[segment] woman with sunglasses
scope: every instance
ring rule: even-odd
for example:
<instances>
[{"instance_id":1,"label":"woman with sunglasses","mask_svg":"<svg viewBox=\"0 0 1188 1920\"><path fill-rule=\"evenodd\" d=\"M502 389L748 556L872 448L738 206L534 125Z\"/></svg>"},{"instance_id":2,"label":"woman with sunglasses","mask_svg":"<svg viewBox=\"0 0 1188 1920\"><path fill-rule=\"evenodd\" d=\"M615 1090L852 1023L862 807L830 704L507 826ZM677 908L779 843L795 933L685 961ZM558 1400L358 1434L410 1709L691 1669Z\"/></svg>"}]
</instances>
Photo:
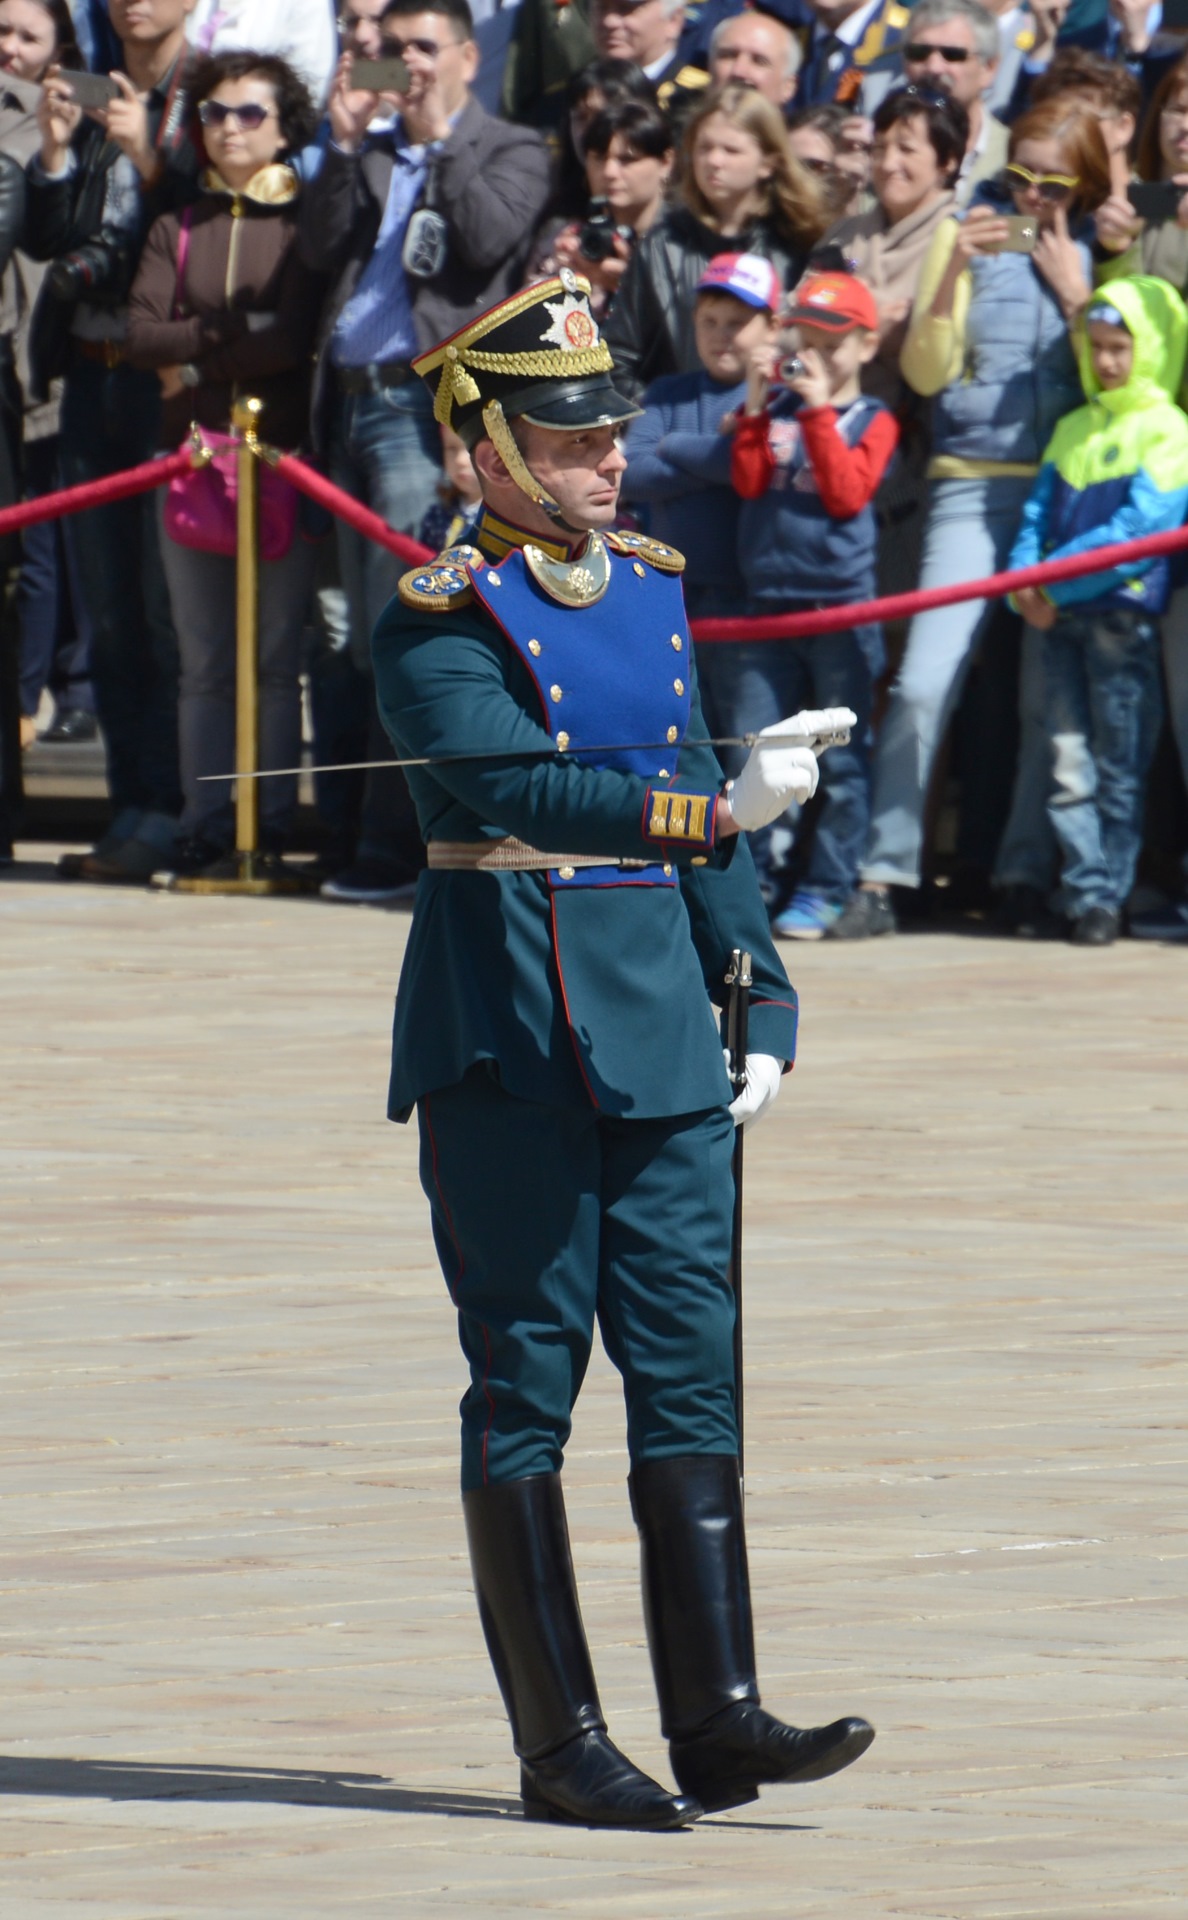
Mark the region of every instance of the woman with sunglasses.
<instances>
[{"instance_id":1,"label":"woman with sunglasses","mask_svg":"<svg viewBox=\"0 0 1188 1920\"><path fill-rule=\"evenodd\" d=\"M1004 567L1031 483L1056 421L1082 401L1069 327L1091 297L1089 219L1111 190L1108 153L1096 119L1066 102L1054 101L1023 116L1014 126L1002 185L981 188L965 218L946 220L937 231L923 266L900 365L914 391L933 398L929 504L920 583L926 589L980 578ZM891 886L919 889L929 788L936 756L991 610L986 601L971 601L919 614L913 621L876 750L871 834L860 889L833 930L834 937L862 938L895 930ZM1034 634L1024 637L1018 779L995 869L996 883L1010 892L1004 916L1031 927L1055 861L1047 814L1048 750L1043 730L1039 648ZM1010 783L1005 767L979 812L980 859L968 862L986 872Z\"/></svg>"},{"instance_id":2,"label":"woman with sunglasses","mask_svg":"<svg viewBox=\"0 0 1188 1920\"><path fill-rule=\"evenodd\" d=\"M162 390L162 446L171 450L184 440L192 424L226 434L235 398L247 394L263 400L262 435L269 443L291 451L305 440L312 358L324 282L301 263L296 252L297 175L288 159L313 137L317 116L303 82L280 58L239 50L200 64L191 95L201 123L207 160L198 201L184 212L163 215L150 230L130 297L127 349L132 364L157 370ZM185 546L163 535L162 552L180 648L181 673L179 718L184 809L178 870L196 873L216 863L231 847L233 823L227 786L203 783L202 775L225 773L234 765L235 558ZM300 746L299 646L312 586L313 548L298 532L282 557L262 563L260 606L261 767L295 765ZM295 781L269 780L261 788L265 849L279 852L296 803Z\"/></svg>"}]
</instances>

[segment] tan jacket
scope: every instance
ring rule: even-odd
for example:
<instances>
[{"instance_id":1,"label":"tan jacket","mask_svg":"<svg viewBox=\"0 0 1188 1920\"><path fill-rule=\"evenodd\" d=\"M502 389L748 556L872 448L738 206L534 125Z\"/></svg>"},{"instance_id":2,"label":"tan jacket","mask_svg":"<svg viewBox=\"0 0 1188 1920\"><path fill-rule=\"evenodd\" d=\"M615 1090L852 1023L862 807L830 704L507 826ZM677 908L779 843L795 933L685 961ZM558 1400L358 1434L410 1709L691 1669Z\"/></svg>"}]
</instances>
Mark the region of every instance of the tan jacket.
<instances>
[{"instance_id":1,"label":"tan jacket","mask_svg":"<svg viewBox=\"0 0 1188 1920\"><path fill-rule=\"evenodd\" d=\"M882 319L878 357L864 372L863 389L897 410L906 397L899 362L920 274L935 232L954 209L954 193L945 191L934 203L891 226L880 206L839 222L826 236L823 245L838 245L858 276L876 296Z\"/></svg>"}]
</instances>

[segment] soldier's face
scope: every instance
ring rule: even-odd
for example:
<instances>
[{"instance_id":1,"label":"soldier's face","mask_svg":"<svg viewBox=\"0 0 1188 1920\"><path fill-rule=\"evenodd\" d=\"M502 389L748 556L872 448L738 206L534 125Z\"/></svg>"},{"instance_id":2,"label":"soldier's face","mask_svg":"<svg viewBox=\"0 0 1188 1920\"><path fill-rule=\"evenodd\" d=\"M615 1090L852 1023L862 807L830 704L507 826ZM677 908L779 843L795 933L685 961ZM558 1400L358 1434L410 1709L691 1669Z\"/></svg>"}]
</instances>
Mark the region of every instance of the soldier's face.
<instances>
[{"instance_id":1,"label":"soldier's face","mask_svg":"<svg viewBox=\"0 0 1188 1920\"><path fill-rule=\"evenodd\" d=\"M516 437L529 469L556 501L567 524L575 529L594 530L612 525L617 510L619 491L626 460L618 447L615 426L595 427L572 432L559 432L522 422L517 425Z\"/></svg>"}]
</instances>

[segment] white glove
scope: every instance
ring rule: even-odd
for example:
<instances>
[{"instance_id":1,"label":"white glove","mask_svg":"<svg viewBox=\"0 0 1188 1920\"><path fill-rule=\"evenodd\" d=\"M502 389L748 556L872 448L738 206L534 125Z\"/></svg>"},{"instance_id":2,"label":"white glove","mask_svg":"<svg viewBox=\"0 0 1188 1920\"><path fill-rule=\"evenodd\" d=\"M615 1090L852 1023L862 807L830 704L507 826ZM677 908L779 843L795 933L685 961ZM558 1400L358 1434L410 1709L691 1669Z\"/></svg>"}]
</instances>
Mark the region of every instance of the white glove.
<instances>
[{"instance_id":1,"label":"white glove","mask_svg":"<svg viewBox=\"0 0 1188 1920\"><path fill-rule=\"evenodd\" d=\"M740 774L726 785L726 795L733 817L741 830L754 831L771 823L783 815L792 799L803 805L816 791L819 775L816 756L809 746L763 745L765 735L779 735L796 726L795 719L763 729Z\"/></svg>"},{"instance_id":2,"label":"white glove","mask_svg":"<svg viewBox=\"0 0 1188 1920\"><path fill-rule=\"evenodd\" d=\"M746 1081L742 1090L731 1104L730 1109L736 1127L742 1126L744 1130L761 1117L778 1095L783 1074L783 1062L775 1057L759 1053L748 1053L746 1059ZM729 1052L724 1049L728 1073L730 1062Z\"/></svg>"}]
</instances>

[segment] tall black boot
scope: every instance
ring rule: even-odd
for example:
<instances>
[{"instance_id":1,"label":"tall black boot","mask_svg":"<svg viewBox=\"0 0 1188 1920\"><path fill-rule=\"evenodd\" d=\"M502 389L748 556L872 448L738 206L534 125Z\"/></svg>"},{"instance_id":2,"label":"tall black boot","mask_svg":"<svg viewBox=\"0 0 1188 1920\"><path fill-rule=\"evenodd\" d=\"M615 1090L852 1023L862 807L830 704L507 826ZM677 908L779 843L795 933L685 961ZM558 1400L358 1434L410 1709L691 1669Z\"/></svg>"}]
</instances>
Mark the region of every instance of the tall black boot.
<instances>
[{"instance_id":1,"label":"tall black boot","mask_svg":"<svg viewBox=\"0 0 1188 1920\"><path fill-rule=\"evenodd\" d=\"M463 1503L473 1575L483 1629L521 1763L521 1794L526 1818L590 1825L662 1830L685 1826L700 1816L701 1808L691 1799L672 1795L631 1763L607 1737L578 1604L559 1474L533 1476L463 1494Z\"/></svg>"},{"instance_id":2,"label":"tall black boot","mask_svg":"<svg viewBox=\"0 0 1188 1920\"><path fill-rule=\"evenodd\" d=\"M820 1779L850 1764L870 1746L875 1730L862 1718L850 1717L821 1728L801 1729L777 1721L759 1705L738 1462L730 1456L690 1456L637 1464L629 1480L633 1511L641 1538L644 1610L662 1720L676 1781L710 1812L754 1801L762 1784Z\"/></svg>"}]
</instances>

